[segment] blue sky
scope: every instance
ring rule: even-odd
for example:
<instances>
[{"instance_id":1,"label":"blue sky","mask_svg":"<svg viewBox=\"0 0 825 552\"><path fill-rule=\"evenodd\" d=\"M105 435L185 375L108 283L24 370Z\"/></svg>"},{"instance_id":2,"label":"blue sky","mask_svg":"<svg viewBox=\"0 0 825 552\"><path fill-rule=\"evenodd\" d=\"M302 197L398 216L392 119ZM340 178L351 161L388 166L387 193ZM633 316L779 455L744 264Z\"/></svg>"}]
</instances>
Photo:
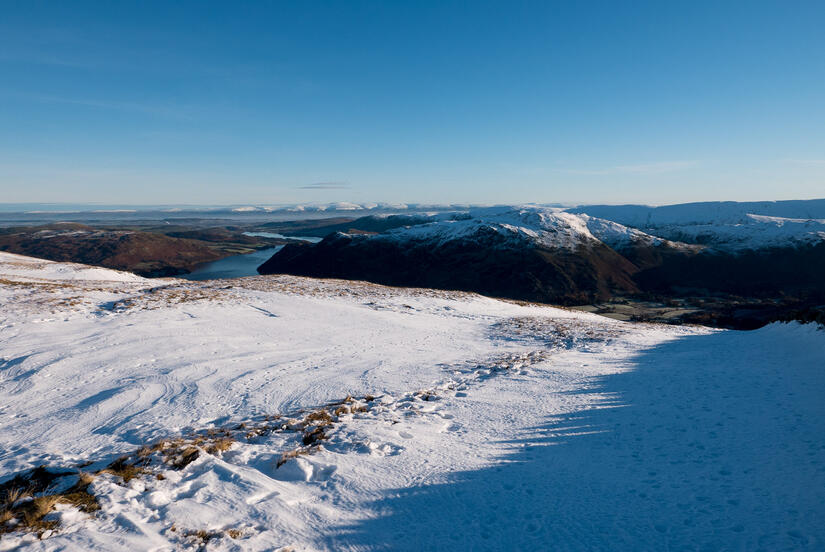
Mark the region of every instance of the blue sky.
<instances>
[{"instance_id":1,"label":"blue sky","mask_svg":"<svg viewBox=\"0 0 825 552\"><path fill-rule=\"evenodd\" d=\"M0 202L196 203L200 204L356 201L510 203L518 202L665 203L700 200L803 199L825 195L825 2L355 2L53 2L2 2L0 29Z\"/></svg>"}]
</instances>

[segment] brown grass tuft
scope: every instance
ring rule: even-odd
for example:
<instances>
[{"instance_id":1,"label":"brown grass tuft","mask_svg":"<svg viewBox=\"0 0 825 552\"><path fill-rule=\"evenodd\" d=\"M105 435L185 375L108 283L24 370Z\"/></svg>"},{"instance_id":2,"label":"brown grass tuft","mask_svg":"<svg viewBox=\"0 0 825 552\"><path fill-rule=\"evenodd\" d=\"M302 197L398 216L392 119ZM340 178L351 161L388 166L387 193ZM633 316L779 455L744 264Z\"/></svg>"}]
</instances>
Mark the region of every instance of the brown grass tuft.
<instances>
[{"instance_id":1,"label":"brown grass tuft","mask_svg":"<svg viewBox=\"0 0 825 552\"><path fill-rule=\"evenodd\" d=\"M51 512L60 499L59 495L45 495L24 503L18 508L16 513L21 521L15 528L15 530L25 529L42 533L43 531L56 528L59 522L50 520L46 522L43 518Z\"/></svg>"},{"instance_id":2,"label":"brown grass tuft","mask_svg":"<svg viewBox=\"0 0 825 552\"><path fill-rule=\"evenodd\" d=\"M230 437L222 437L215 440L206 448L206 452L213 455L224 452L230 449L233 444L234 444L235 440Z\"/></svg>"},{"instance_id":3,"label":"brown grass tuft","mask_svg":"<svg viewBox=\"0 0 825 552\"><path fill-rule=\"evenodd\" d=\"M3 502L6 506L10 507L16 502L27 494L22 487L7 488L4 493L2 498Z\"/></svg>"},{"instance_id":4,"label":"brown grass tuft","mask_svg":"<svg viewBox=\"0 0 825 552\"><path fill-rule=\"evenodd\" d=\"M95 475L91 473L87 472L80 472L78 475L78 481L76 485L79 487L87 487L95 480Z\"/></svg>"},{"instance_id":5,"label":"brown grass tuft","mask_svg":"<svg viewBox=\"0 0 825 552\"><path fill-rule=\"evenodd\" d=\"M130 463L128 456L122 456L111 463L108 467L100 471L111 474L119 477L126 483L142 474L148 471L144 468Z\"/></svg>"},{"instance_id":6,"label":"brown grass tuft","mask_svg":"<svg viewBox=\"0 0 825 552\"><path fill-rule=\"evenodd\" d=\"M312 447L307 448L300 448L285 452L281 456L276 464L276 468L279 468L291 459L296 458L301 455L306 455L310 454L314 451Z\"/></svg>"},{"instance_id":7,"label":"brown grass tuft","mask_svg":"<svg viewBox=\"0 0 825 552\"><path fill-rule=\"evenodd\" d=\"M182 469L198 458L200 453L198 448L194 446L189 446L182 451L175 459L172 463L172 467L176 469Z\"/></svg>"},{"instance_id":8,"label":"brown grass tuft","mask_svg":"<svg viewBox=\"0 0 825 552\"><path fill-rule=\"evenodd\" d=\"M58 521L45 519L58 503L70 504L85 512L92 512L100 509L95 497L87 490L93 479L91 474L77 473L78 481L64 492L58 493L53 491L55 483L59 480L73 475L71 471L53 470L41 466L26 473L22 473L0 486L0 496L4 497L5 504L0 509L0 534L15 531L23 531L34 532L42 535L44 531L56 529L59 525ZM6 522L16 518L17 523L11 526ZM41 495L28 500L21 499L37 494Z\"/></svg>"},{"instance_id":9,"label":"brown grass tuft","mask_svg":"<svg viewBox=\"0 0 825 552\"><path fill-rule=\"evenodd\" d=\"M321 440L324 440L328 438L322 426L318 426L304 433L302 438L302 442L305 446L314 444Z\"/></svg>"},{"instance_id":10,"label":"brown grass tuft","mask_svg":"<svg viewBox=\"0 0 825 552\"><path fill-rule=\"evenodd\" d=\"M238 529L227 529L225 532L227 536L228 536L233 539L237 539L243 537L244 533L242 530Z\"/></svg>"},{"instance_id":11,"label":"brown grass tuft","mask_svg":"<svg viewBox=\"0 0 825 552\"><path fill-rule=\"evenodd\" d=\"M305 426L311 425L324 426L331 425L333 421L331 415L325 410L322 409L312 412L305 417L304 422Z\"/></svg>"}]
</instances>

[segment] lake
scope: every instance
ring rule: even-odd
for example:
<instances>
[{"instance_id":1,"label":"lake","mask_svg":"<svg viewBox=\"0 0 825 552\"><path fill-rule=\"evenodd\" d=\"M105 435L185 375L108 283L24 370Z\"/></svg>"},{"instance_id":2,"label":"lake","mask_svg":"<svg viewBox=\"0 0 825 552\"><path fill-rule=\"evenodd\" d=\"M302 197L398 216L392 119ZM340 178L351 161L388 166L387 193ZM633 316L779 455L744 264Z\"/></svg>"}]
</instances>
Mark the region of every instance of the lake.
<instances>
[{"instance_id":1,"label":"lake","mask_svg":"<svg viewBox=\"0 0 825 552\"><path fill-rule=\"evenodd\" d=\"M243 234L247 236L258 237L262 237L284 239L293 240L304 241L312 243L317 243L323 240L323 237L301 236L288 236L281 234L277 233L263 232L244 232Z\"/></svg>"},{"instance_id":2,"label":"lake","mask_svg":"<svg viewBox=\"0 0 825 552\"><path fill-rule=\"evenodd\" d=\"M188 274L177 276L181 278L191 280L201 280L235 278L258 275L257 268L284 246L280 245L275 247L260 250L252 253L232 256L213 262L203 264ZM264 232L244 232L244 235L253 236L284 239L317 243L324 239L319 237L285 236L281 234Z\"/></svg>"},{"instance_id":3,"label":"lake","mask_svg":"<svg viewBox=\"0 0 825 552\"><path fill-rule=\"evenodd\" d=\"M191 280L207 280L212 279L235 278L258 275L256 268L266 261L275 253L280 250L283 246L277 246L271 248L263 249L252 253L232 256L212 262L203 264L188 274L177 276L180 278Z\"/></svg>"}]
</instances>

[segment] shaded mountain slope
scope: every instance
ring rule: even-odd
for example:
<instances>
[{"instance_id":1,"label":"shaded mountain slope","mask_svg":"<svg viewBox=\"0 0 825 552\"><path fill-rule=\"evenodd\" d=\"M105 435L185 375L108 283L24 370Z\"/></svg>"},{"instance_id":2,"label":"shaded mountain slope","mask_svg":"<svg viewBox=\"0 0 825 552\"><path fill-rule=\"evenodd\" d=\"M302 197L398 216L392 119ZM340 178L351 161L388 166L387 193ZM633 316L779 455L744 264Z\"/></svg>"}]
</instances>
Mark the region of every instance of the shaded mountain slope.
<instances>
[{"instance_id":1,"label":"shaded mountain slope","mask_svg":"<svg viewBox=\"0 0 825 552\"><path fill-rule=\"evenodd\" d=\"M427 287L473 291L487 295L524 300L570 304L606 298L616 293L627 294L640 291L631 277L639 268L591 233L588 223L607 240L628 247L641 242L652 248L672 248L674 244L616 225L602 226L585 217L537 208L493 208L472 210L468 213L432 216L428 223L393 229L381 234L370 236L339 233L329 236L315 246L288 245L258 269L261 274L287 273L309 276L360 279L391 285Z\"/></svg>"},{"instance_id":2,"label":"shaded mountain slope","mask_svg":"<svg viewBox=\"0 0 825 552\"><path fill-rule=\"evenodd\" d=\"M203 243L189 239L175 238L156 233L101 230L78 224L58 224L45 227L7 228L0 235L0 250L57 261L77 262L121 270L128 270L144 276L166 276L186 273L197 264L218 259L225 255Z\"/></svg>"},{"instance_id":3,"label":"shaded mountain slope","mask_svg":"<svg viewBox=\"0 0 825 552\"><path fill-rule=\"evenodd\" d=\"M713 294L787 300L806 305L817 304L825 294L825 235L820 230L820 220L802 221L750 214L737 222L701 226L701 232L711 232L709 244L676 242L665 238L698 235L683 230L697 225L681 226L664 237L586 214L532 206L474 209L460 213L431 215L427 222L390 229L375 235L333 234L315 246L288 245L258 269L261 274L285 273L310 276L361 279L385 284L467 290L498 297L566 304L589 302L617 295L699 296Z\"/></svg>"}]
</instances>

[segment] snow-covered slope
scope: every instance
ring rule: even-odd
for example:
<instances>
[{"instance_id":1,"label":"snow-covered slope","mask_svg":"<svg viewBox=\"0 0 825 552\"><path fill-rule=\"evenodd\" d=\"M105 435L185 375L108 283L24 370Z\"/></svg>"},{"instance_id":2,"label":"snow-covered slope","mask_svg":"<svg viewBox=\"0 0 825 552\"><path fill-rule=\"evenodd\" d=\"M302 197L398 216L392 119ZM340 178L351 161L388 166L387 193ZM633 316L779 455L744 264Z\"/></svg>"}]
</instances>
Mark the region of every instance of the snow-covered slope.
<instances>
[{"instance_id":1,"label":"snow-covered slope","mask_svg":"<svg viewBox=\"0 0 825 552\"><path fill-rule=\"evenodd\" d=\"M603 205L582 206L567 211L571 213L587 214L628 226L637 228L654 235L669 239L707 245L718 251L731 252L781 247L795 247L825 243L825 200L805 201L755 202L709 202L653 207L634 205L607 206Z\"/></svg>"},{"instance_id":2,"label":"snow-covered slope","mask_svg":"<svg viewBox=\"0 0 825 552\"><path fill-rule=\"evenodd\" d=\"M793 219L761 215L747 214L737 223L725 224L715 223L679 225L663 225L652 231L688 242L706 244L718 250L727 251L755 250L768 248L795 247L825 243L825 219Z\"/></svg>"},{"instance_id":3,"label":"snow-covered slope","mask_svg":"<svg viewBox=\"0 0 825 552\"><path fill-rule=\"evenodd\" d=\"M653 250L647 257L654 258L661 254L692 252L699 248L660 239L637 230L586 215L571 214L552 208L533 206L505 206L413 217L396 216L391 227L373 224L381 233L337 232L313 247L285 246L257 269L262 274L286 274L366 280L389 285L416 286L473 291L498 297L566 304L581 304L608 297L613 293L635 293L639 291L630 276L641 268L616 251L639 248ZM406 226L398 226L404 219L411 222Z\"/></svg>"},{"instance_id":4,"label":"snow-covered slope","mask_svg":"<svg viewBox=\"0 0 825 552\"><path fill-rule=\"evenodd\" d=\"M471 240L480 235L494 233L503 238L498 247L521 243L553 249L564 249L574 251L581 247L602 242L614 248L640 244L655 246L666 244L672 246L682 246L608 220L600 219L584 214L573 214L560 209L528 205L524 206L506 206L483 208L472 208L465 212L430 215L429 223L394 229L375 236L366 236L360 239L375 239L379 240L429 242L434 248L458 240Z\"/></svg>"},{"instance_id":5,"label":"snow-covered slope","mask_svg":"<svg viewBox=\"0 0 825 552\"><path fill-rule=\"evenodd\" d=\"M0 550L480 550L818 549L825 540L825 450L820 446L825 427L825 332L797 325L773 326L751 333L627 323L548 307L523 306L465 293L383 287L364 283L284 277L262 277L202 283L173 280L118 281L118 273L2 255L0 261L0 486L40 464L67 471L51 477L46 495L79 483L77 472L84 471L101 510L85 514L65 500L43 519L61 523L40 533L0 532ZM11 507L23 512L30 499L22 496Z\"/></svg>"},{"instance_id":6,"label":"snow-covered slope","mask_svg":"<svg viewBox=\"0 0 825 552\"><path fill-rule=\"evenodd\" d=\"M14 254L0 251L0 275L21 280L57 280L80 281L130 282L141 283L150 281L132 273L71 263L61 263Z\"/></svg>"}]
</instances>

